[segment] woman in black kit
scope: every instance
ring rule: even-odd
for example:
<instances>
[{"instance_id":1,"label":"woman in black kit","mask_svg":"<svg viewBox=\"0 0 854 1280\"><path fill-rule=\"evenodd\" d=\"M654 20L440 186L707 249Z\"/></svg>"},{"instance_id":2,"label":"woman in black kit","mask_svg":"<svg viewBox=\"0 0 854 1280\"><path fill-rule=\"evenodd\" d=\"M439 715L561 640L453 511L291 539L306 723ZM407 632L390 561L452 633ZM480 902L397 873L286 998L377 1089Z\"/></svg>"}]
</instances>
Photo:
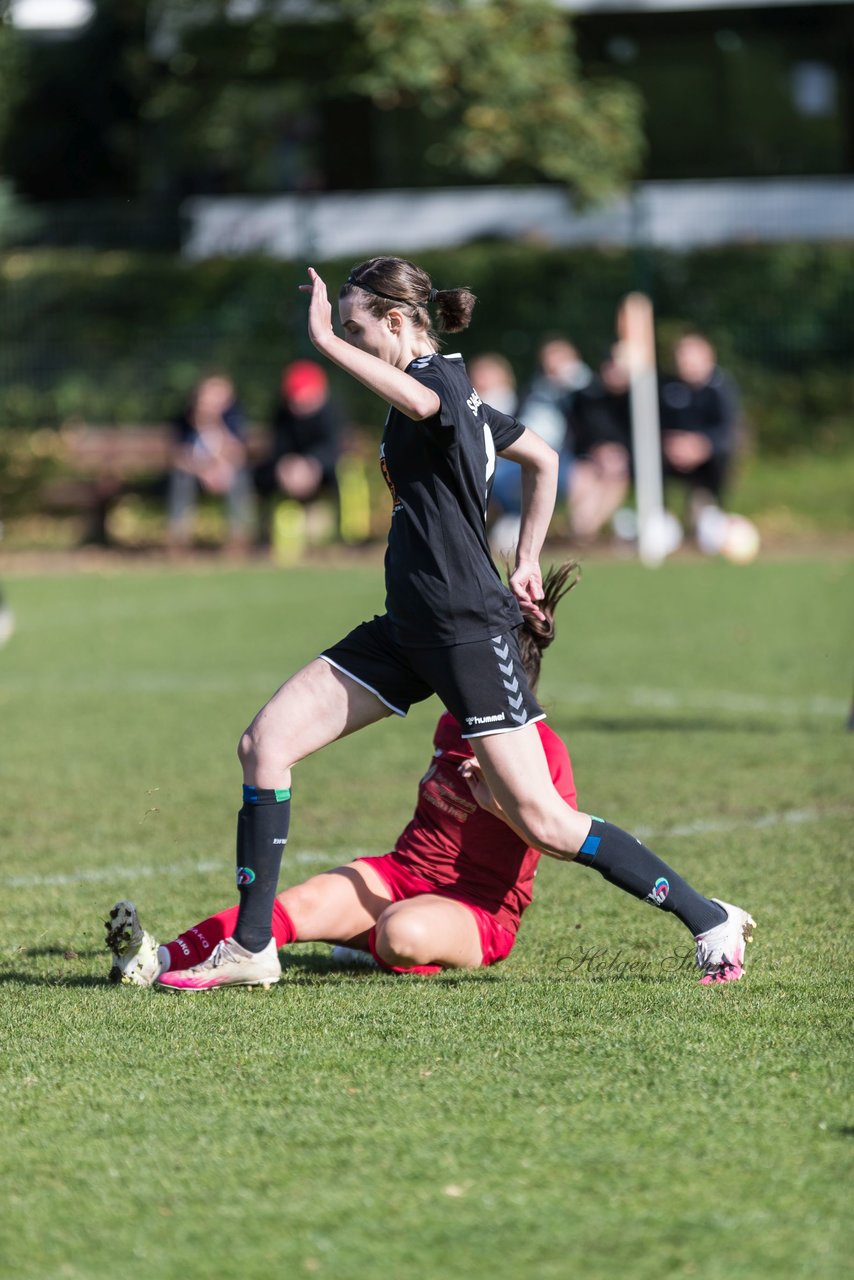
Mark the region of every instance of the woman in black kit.
<instances>
[{"instance_id":1,"label":"woman in black kit","mask_svg":"<svg viewBox=\"0 0 854 1280\"><path fill-rule=\"evenodd\" d=\"M476 754L468 781L479 804L495 806L526 843L558 858L588 865L631 893L677 916L697 938L697 961L706 984L741 977L751 918L744 910L701 895L636 839L601 819L572 810L554 788L536 724L545 715L529 688L515 637L524 615L545 625L539 557L555 502L558 460L553 450L520 422L484 404L473 389L460 355L439 355L429 309L435 309L438 329L452 333L467 328L476 299L466 288L436 290L425 271L402 259L382 257L355 266L339 294L339 313L344 337L335 335L325 283L310 268L308 333L317 350L389 404L379 461L394 504L386 560L386 612L358 626L281 686L243 734L238 750L244 773L243 806L238 816L237 861L240 911L233 938L223 940L203 966L211 977L194 988L273 983L281 973L271 925L282 853L287 840L292 766L323 746L392 714L405 717L410 705L435 693L458 721ZM505 587L490 557L484 523L497 453L521 464L524 505L514 571Z\"/></svg>"}]
</instances>

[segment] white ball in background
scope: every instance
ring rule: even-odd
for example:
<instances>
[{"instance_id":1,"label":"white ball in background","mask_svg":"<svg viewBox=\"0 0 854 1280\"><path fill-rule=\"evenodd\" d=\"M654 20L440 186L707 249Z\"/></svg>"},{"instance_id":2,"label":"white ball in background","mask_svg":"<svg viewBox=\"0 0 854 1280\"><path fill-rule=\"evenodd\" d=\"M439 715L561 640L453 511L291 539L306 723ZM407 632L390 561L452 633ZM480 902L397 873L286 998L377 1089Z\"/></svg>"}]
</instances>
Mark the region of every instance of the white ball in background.
<instances>
[{"instance_id":1,"label":"white ball in background","mask_svg":"<svg viewBox=\"0 0 854 1280\"><path fill-rule=\"evenodd\" d=\"M727 517L727 523L721 548L721 554L730 561L737 564L748 564L756 559L760 548L760 535L755 525L744 516L732 514Z\"/></svg>"}]
</instances>

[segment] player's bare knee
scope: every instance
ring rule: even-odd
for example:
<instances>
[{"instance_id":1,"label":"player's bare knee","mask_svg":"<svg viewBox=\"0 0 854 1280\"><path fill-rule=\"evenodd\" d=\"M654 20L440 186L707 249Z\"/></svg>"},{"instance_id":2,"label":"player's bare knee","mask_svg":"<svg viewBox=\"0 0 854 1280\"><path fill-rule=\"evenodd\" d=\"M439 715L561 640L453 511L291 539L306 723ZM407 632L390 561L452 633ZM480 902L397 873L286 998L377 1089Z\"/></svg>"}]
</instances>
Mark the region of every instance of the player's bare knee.
<instances>
[{"instance_id":1,"label":"player's bare knee","mask_svg":"<svg viewBox=\"0 0 854 1280\"><path fill-rule=\"evenodd\" d=\"M274 736L256 721L242 733L238 746L238 757L245 773L249 772L254 775L261 771L268 773L272 770L277 774L290 768L294 762L291 745L284 735Z\"/></svg>"},{"instance_id":2,"label":"player's bare knee","mask_svg":"<svg viewBox=\"0 0 854 1280\"><path fill-rule=\"evenodd\" d=\"M237 748L238 759L244 768L248 765L256 763L255 744L250 728L244 731L240 738Z\"/></svg>"},{"instance_id":3,"label":"player's bare knee","mask_svg":"<svg viewBox=\"0 0 854 1280\"><path fill-rule=\"evenodd\" d=\"M391 912L381 918L377 925L375 937L375 946L380 957L387 963L399 966L431 963L430 949L431 941L430 931L426 921L412 912L398 913Z\"/></svg>"}]
</instances>

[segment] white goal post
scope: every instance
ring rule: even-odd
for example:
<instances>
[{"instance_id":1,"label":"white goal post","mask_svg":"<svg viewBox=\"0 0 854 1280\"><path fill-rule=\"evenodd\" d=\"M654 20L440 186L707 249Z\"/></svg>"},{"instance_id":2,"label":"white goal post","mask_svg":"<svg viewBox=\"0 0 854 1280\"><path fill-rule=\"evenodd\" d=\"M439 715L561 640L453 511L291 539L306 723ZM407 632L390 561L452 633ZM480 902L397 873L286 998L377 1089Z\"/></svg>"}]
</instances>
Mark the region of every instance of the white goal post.
<instances>
[{"instance_id":1,"label":"white goal post","mask_svg":"<svg viewBox=\"0 0 854 1280\"><path fill-rule=\"evenodd\" d=\"M661 457L659 411L653 306L650 299L642 293L635 292L626 296L621 305L618 316L618 333L626 354L630 376L630 403L635 489L638 523L638 548L640 561L651 568L660 565L667 554Z\"/></svg>"}]
</instances>

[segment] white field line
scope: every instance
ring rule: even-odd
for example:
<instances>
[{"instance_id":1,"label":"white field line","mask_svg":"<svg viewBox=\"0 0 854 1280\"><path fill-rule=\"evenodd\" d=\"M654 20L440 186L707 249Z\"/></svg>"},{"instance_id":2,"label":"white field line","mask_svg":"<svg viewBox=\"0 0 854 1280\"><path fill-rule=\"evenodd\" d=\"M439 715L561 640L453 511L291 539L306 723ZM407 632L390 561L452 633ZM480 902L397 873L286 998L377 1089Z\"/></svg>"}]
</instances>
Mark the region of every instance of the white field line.
<instances>
[{"instance_id":1,"label":"white field line","mask_svg":"<svg viewBox=\"0 0 854 1280\"><path fill-rule=\"evenodd\" d=\"M736 819L701 819L667 828L637 827L633 833L645 839L658 838L684 838L698 835L735 833L741 831L771 829L780 826L797 826L819 821L829 817L854 817L854 805L832 807L824 809L794 809L763 815L747 821Z\"/></svg>"},{"instance_id":2,"label":"white field line","mask_svg":"<svg viewBox=\"0 0 854 1280\"><path fill-rule=\"evenodd\" d=\"M234 865L224 859L214 860L194 860L176 864L164 861L155 865L123 864L116 866L45 875L0 877L0 883L7 888L34 888L104 882L114 880L132 881L139 878L184 876L226 871ZM725 834L803 825L831 817L854 817L854 806L838 806L825 809L792 809L764 815L747 821L734 818L724 819L701 819L667 828L635 827L633 833L644 839L676 839L709 834ZM358 857L369 856L379 850L350 849L333 851L303 850L285 855L287 865L323 865L330 868Z\"/></svg>"},{"instance_id":3,"label":"white field line","mask_svg":"<svg viewBox=\"0 0 854 1280\"><path fill-rule=\"evenodd\" d=\"M580 685L560 688L558 697L570 704L599 704L607 710L617 701L630 708L666 711L709 710L748 714L764 713L790 715L845 716L851 705L843 698L814 695L801 698L768 696L742 692L719 690L678 691L670 689L635 687L624 690Z\"/></svg>"},{"instance_id":4,"label":"white field line","mask_svg":"<svg viewBox=\"0 0 854 1280\"><path fill-rule=\"evenodd\" d=\"M225 871L234 864L223 858L208 860L191 860L180 863L161 862L153 865L132 863L55 874L5 877L0 882L10 888L24 888L64 886L86 883L97 883L117 879L129 879L156 877L170 878ZM322 863L331 868L361 856L370 856L370 851L358 849L345 851L300 850L284 855L289 864L303 865Z\"/></svg>"},{"instance_id":5,"label":"white field line","mask_svg":"<svg viewBox=\"0 0 854 1280\"><path fill-rule=\"evenodd\" d=\"M579 684L556 685L550 693L546 684L546 700L555 696L567 705L597 705L607 714L615 704L635 709L667 711L712 711L736 714L845 717L851 704L843 697L816 695L801 697L762 695L731 690L707 690L687 691L650 687L608 688ZM0 677L0 689L3 693L29 696L61 693L65 695L192 696L273 691L281 682L282 672L256 672L236 677L232 674L156 671L140 671L106 676L52 675L47 672L32 676Z\"/></svg>"}]
</instances>

